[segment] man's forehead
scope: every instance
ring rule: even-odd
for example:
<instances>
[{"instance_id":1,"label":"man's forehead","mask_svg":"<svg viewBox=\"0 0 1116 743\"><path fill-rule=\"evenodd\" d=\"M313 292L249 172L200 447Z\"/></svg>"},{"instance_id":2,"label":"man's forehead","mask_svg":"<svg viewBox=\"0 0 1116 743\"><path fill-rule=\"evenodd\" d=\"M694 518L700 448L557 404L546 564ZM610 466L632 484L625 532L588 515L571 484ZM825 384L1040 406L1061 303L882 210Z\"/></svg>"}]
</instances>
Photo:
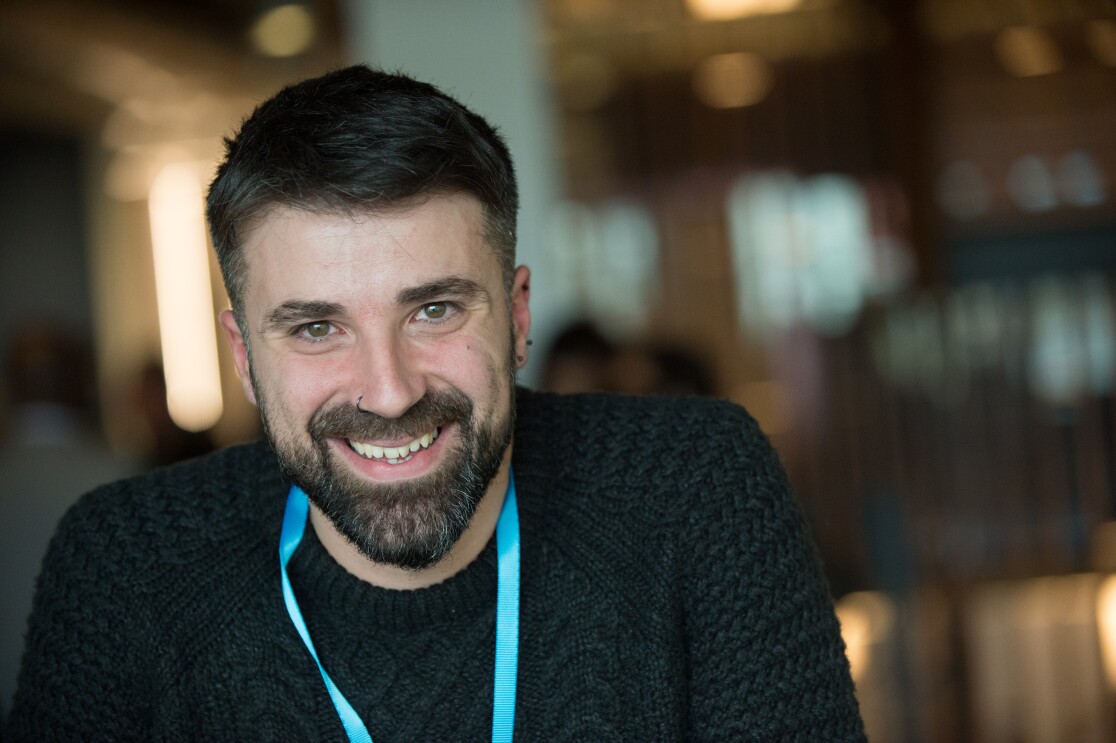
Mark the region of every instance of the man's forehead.
<instances>
[{"instance_id":1,"label":"man's forehead","mask_svg":"<svg viewBox=\"0 0 1116 743\"><path fill-rule=\"evenodd\" d=\"M301 203L281 199L264 205L250 218L245 221L241 229L241 242L262 226L277 221L301 217L343 223L357 224L384 219L389 220L407 216L432 205L453 203L459 205L474 217L475 225L483 230L485 225L485 209L481 201L471 193L461 190L435 190L403 198L386 199L372 203L312 201Z\"/></svg>"},{"instance_id":2,"label":"man's forehead","mask_svg":"<svg viewBox=\"0 0 1116 743\"><path fill-rule=\"evenodd\" d=\"M410 217L417 217L423 212L436 213L432 218L450 235L463 244L471 244L475 241L483 242L489 248L484 209L480 201L466 192L435 193L373 206L317 205L307 206L277 203L266 207L244 225L240 238L241 248L265 246L274 241L289 241L296 236L311 232L325 237L352 234L356 232L373 233L379 228L386 231L396 229Z\"/></svg>"},{"instance_id":3,"label":"man's forehead","mask_svg":"<svg viewBox=\"0 0 1116 743\"><path fill-rule=\"evenodd\" d=\"M336 209L317 210L277 204L261 214L241 242L246 271L248 293L264 284L265 292L282 287L291 289L322 280L354 285L360 282L399 285L423 283L436 276L459 275L479 282L501 273L496 256L487 239L480 202L470 195L434 196L375 210ZM327 293L332 287L323 286L315 288Z\"/></svg>"}]
</instances>

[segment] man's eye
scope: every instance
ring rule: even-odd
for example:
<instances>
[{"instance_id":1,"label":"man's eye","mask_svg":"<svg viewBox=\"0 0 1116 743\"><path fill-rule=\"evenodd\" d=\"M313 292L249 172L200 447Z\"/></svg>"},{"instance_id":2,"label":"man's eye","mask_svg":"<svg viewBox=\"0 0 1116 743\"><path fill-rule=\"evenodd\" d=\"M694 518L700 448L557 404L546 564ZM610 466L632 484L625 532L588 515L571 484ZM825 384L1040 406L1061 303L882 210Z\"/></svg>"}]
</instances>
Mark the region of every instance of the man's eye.
<instances>
[{"instance_id":1,"label":"man's eye","mask_svg":"<svg viewBox=\"0 0 1116 743\"><path fill-rule=\"evenodd\" d=\"M433 303L423 306L420 312L426 319L433 320L443 319L448 312L448 307L446 303Z\"/></svg>"},{"instance_id":2,"label":"man's eye","mask_svg":"<svg viewBox=\"0 0 1116 743\"><path fill-rule=\"evenodd\" d=\"M304 334L311 338L323 338L329 335L332 325L327 322L312 322L303 326Z\"/></svg>"}]
</instances>

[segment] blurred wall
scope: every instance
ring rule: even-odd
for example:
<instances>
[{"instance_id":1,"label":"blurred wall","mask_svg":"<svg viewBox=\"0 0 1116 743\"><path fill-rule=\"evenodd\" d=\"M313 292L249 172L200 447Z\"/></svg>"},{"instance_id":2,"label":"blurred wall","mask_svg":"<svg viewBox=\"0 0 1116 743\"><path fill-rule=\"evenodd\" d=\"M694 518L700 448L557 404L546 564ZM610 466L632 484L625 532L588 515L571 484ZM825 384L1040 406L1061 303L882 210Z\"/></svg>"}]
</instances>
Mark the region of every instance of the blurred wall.
<instances>
[{"instance_id":1,"label":"blurred wall","mask_svg":"<svg viewBox=\"0 0 1116 743\"><path fill-rule=\"evenodd\" d=\"M15 328L31 319L51 319L90 342L92 332L91 305L87 279L88 270L86 220L83 199L82 147L76 140L63 136L12 128L0 129L0 312L0 362L7 362L7 340Z\"/></svg>"}]
</instances>

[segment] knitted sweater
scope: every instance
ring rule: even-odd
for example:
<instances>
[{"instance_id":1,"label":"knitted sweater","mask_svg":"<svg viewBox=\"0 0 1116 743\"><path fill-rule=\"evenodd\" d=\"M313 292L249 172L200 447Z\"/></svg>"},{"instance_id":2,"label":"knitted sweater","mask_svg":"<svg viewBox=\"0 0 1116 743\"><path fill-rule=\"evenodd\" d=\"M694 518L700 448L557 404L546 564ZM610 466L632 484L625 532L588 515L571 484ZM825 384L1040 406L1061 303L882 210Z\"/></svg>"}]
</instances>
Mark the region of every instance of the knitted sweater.
<instances>
[{"instance_id":1,"label":"knitted sweater","mask_svg":"<svg viewBox=\"0 0 1116 743\"><path fill-rule=\"evenodd\" d=\"M544 395L519 390L513 458L522 541L521 616L515 735L519 741L861 741L864 737L838 627L814 553L777 459L752 419L732 404L706 400ZM345 736L317 669L284 611L276 553L287 488L269 446L260 442L101 488L85 496L61 522L40 578L8 734L13 741L95 740L338 741ZM379 742L490 740L495 632L496 555L493 539L479 558L442 584L414 591L391 591L364 583L336 565L309 528L290 565L291 581L323 664Z\"/></svg>"}]
</instances>

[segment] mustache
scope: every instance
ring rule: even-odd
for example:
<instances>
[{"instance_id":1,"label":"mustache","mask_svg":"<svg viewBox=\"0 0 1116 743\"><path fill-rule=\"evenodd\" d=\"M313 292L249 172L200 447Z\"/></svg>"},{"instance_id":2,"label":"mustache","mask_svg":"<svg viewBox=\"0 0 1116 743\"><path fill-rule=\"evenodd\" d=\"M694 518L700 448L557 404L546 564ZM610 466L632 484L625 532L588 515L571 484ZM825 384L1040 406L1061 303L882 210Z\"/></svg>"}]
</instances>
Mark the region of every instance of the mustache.
<instances>
[{"instance_id":1,"label":"mustache","mask_svg":"<svg viewBox=\"0 0 1116 743\"><path fill-rule=\"evenodd\" d=\"M460 390L452 388L447 390L429 391L398 418L387 418L372 412L358 410L354 403L343 403L319 410L310 421L309 432L313 440L319 441L329 438L345 438L365 440L409 438L423 434L450 422L469 419L473 411L472 401Z\"/></svg>"}]
</instances>

